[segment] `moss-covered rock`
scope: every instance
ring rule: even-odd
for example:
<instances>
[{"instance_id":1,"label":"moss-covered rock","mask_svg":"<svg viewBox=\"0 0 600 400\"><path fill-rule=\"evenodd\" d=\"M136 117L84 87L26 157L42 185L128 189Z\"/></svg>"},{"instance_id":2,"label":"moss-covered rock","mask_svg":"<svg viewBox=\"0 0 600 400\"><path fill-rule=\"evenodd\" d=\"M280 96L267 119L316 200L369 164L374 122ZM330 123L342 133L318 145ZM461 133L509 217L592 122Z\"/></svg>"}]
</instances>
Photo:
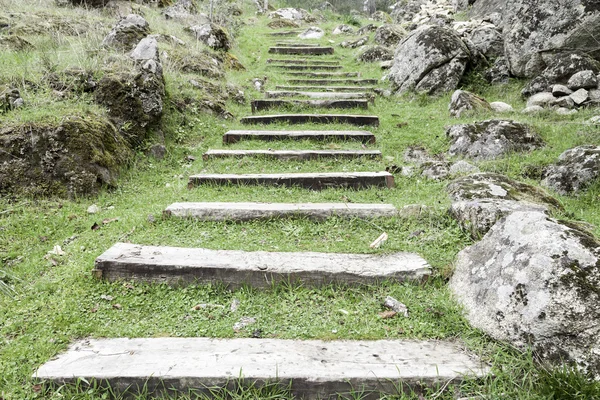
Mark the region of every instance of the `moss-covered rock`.
<instances>
[{"instance_id":1,"label":"moss-covered rock","mask_svg":"<svg viewBox=\"0 0 600 400\"><path fill-rule=\"evenodd\" d=\"M150 32L150 28L148 23L142 16L135 14L131 14L120 20L103 40L103 46L113 47L125 50L131 50L138 44L140 40L147 36Z\"/></svg>"},{"instance_id":2,"label":"moss-covered rock","mask_svg":"<svg viewBox=\"0 0 600 400\"><path fill-rule=\"evenodd\" d=\"M170 59L173 66L182 72L199 74L206 77L218 79L223 78L224 74L222 62L216 57L206 51L197 52L191 51L188 49L178 49L170 52Z\"/></svg>"},{"instance_id":3,"label":"moss-covered rock","mask_svg":"<svg viewBox=\"0 0 600 400\"><path fill-rule=\"evenodd\" d=\"M70 196L92 194L104 185L115 186L119 168L127 162L132 154L131 148L119 134L117 130L105 117L98 115L73 116L57 121L4 125L0 131L0 193L10 193L34 195L47 195Z\"/></svg>"},{"instance_id":4,"label":"moss-covered rock","mask_svg":"<svg viewBox=\"0 0 600 400\"><path fill-rule=\"evenodd\" d=\"M211 23L192 26L188 29L196 38L198 40L207 46L215 50L227 51L231 49L232 43L231 39L227 31L221 26Z\"/></svg>"}]
</instances>

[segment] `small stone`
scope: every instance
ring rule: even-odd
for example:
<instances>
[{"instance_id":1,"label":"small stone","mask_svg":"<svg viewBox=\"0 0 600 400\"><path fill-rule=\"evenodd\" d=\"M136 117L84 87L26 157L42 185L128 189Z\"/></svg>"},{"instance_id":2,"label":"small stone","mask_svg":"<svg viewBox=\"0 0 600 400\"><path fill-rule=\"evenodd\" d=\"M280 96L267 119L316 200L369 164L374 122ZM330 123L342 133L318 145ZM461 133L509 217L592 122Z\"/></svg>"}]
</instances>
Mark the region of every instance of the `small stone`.
<instances>
[{"instance_id":1,"label":"small stone","mask_svg":"<svg viewBox=\"0 0 600 400\"><path fill-rule=\"evenodd\" d=\"M555 98L552 93L548 92L540 92L542 93L537 93L530 97L527 102L527 107L538 106L545 107L551 102L555 100Z\"/></svg>"},{"instance_id":2,"label":"small stone","mask_svg":"<svg viewBox=\"0 0 600 400\"><path fill-rule=\"evenodd\" d=\"M147 221L150 223L154 223L155 221L155 217L151 214L149 214L147 218Z\"/></svg>"},{"instance_id":3,"label":"small stone","mask_svg":"<svg viewBox=\"0 0 600 400\"><path fill-rule=\"evenodd\" d=\"M319 39L323 37L324 36L324 32L321 28L313 26L298 35L299 38L304 39Z\"/></svg>"},{"instance_id":4,"label":"small stone","mask_svg":"<svg viewBox=\"0 0 600 400\"><path fill-rule=\"evenodd\" d=\"M158 160L160 160L164 159L166 152L166 147L162 144L154 144L148 149L147 154L152 157Z\"/></svg>"},{"instance_id":5,"label":"small stone","mask_svg":"<svg viewBox=\"0 0 600 400\"><path fill-rule=\"evenodd\" d=\"M556 97L568 96L574 92L566 86L565 85L557 84L552 87L552 94Z\"/></svg>"},{"instance_id":6,"label":"small stone","mask_svg":"<svg viewBox=\"0 0 600 400\"><path fill-rule=\"evenodd\" d=\"M230 307L230 311L232 312L236 312L238 309L241 303L240 300L236 299L233 299L231 304Z\"/></svg>"},{"instance_id":7,"label":"small stone","mask_svg":"<svg viewBox=\"0 0 600 400\"><path fill-rule=\"evenodd\" d=\"M87 208L87 213L90 214L95 214L101 211L100 210L100 209L95 203Z\"/></svg>"},{"instance_id":8,"label":"small stone","mask_svg":"<svg viewBox=\"0 0 600 400\"><path fill-rule=\"evenodd\" d=\"M533 106L527 107L521 111L524 114L537 114L541 112L545 111L543 107L539 106L535 105L537 106Z\"/></svg>"},{"instance_id":9,"label":"small stone","mask_svg":"<svg viewBox=\"0 0 600 400\"><path fill-rule=\"evenodd\" d=\"M595 116L590 119L589 122L589 123L597 125L600 125L600 114L599 116Z\"/></svg>"},{"instance_id":10,"label":"small stone","mask_svg":"<svg viewBox=\"0 0 600 400\"><path fill-rule=\"evenodd\" d=\"M579 112L575 109L571 109L565 108L560 107L562 108L558 108L555 112L559 115L570 115L578 113Z\"/></svg>"},{"instance_id":11,"label":"small stone","mask_svg":"<svg viewBox=\"0 0 600 400\"><path fill-rule=\"evenodd\" d=\"M99 297L103 300L110 301L114 300L114 297L109 295L102 295Z\"/></svg>"},{"instance_id":12,"label":"small stone","mask_svg":"<svg viewBox=\"0 0 600 400\"><path fill-rule=\"evenodd\" d=\"M491 102L489 106L493 109L492 110L498 113L509 113L514 112L514 108L510 105L506 103L502 102Z\"/></svg>"},{"instance_id":13,"label":"small stone","mask_svg":"<svg viewBox=\"0 0 600 400\"><path fill-rule=\"evenodd\" d=\"M573 100L570 96L564 96L562 97L557 99L550 103L549 102L549 106L570 109L574 108L575 104Z\"/></svg>"},{"instance_id":14,"label":"small stone","mask_svg":"<svg viewBox=\"0 0 600 400\"><path fill-rule=\"evenodd\" d=\"M256 319L252 317L241 317L239 321L234 324L233 327L234 332L238 333L239 332L244 328L248 326L256 323Z\"/></svg>"},{"instance_id":15,"label":"small stone","mask_svg":"<svg viewBox=\"0 0 600 400\"><path fill-rule=\"evenodd\" d=\"M580 105L587 101L589 98L589 94L587 90L583 89L579 89L570 95L575 104Z\"/></svg>"},{"instance_id":16,"label":"small stone","mask_svg":"<svg viewBox=\"0 0 600 400\"><path fill-rule=\"evenodd\" d=\"M567 84L568 88L575 91L579 89L590 89L598 87L598 80L596 76L593 71L589 70L585 70L576 73L572 75Z\"/></svg>"},{"instance_id":17,"label":"small stone","mask_svg":"<svg viewBox=\"0 0 600 400\"><path fill-rule=\"evenodd\" d=\"M407 306L390 296L387 296L383 304L384 306L385 307L399 314L401 314L408 318L409 315Z\"/></svg>"}]
</instances>

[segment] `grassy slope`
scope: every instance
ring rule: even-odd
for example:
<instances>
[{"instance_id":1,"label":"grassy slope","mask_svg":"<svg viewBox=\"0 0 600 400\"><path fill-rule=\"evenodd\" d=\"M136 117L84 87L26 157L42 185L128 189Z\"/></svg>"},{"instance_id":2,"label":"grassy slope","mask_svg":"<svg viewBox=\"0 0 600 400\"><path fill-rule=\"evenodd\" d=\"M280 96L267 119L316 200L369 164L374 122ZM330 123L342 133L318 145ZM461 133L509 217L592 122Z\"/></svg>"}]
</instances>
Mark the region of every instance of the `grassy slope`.
<instances>
[{"instance_id":1,"label":"grassy slope","mask_svg":"<svg viewBox=\"0 0 600 400\"><path fill-rule=\"evenodd\" d=\"M382 170L387 165L402 163L402 152L410 145L422 145L435 154L448 149L443 127L458 122L447 115L449 95L438 98L377 98L375 106L367 112L381 116L381 126L373 130L379 142L371 147L383 150L386 161L281 163L258 159L202 162L201 155L205 149L223 147L219 138L228 129L243 128L236 120L249 112L249 105L227 104L236 119L225 120L198 113L189 115L187 125L165 126L166 133L178 140L169 142L169 153L162 162L139 157L131 169L123 173L119 189L103 193L96 199L54 200L0 199L0 269L12 274L6 280L16 291L14 298L0 297L0 397L5 399L42 398L103 398L103 392L66 389L42 394L29 378L36 367L64 349L74 339L85 337L205 336L214 337L248 337L258 328L264 337L333 339L424 338L458 338L494 365L496 377L463 387L464 394L487 394L491 398L543 399L553 394L562 399L559 389L571 396L581 388L592 391L580 398L600 397L600 392L576 375L547 373L532 364L531 355L522 355L501 344L491 342L468 326L443 283L457 253L471 241L446 214L449 201L443 190L446 183L396 176L397 187L392 190L330 190L315 192L298 189L241 187L208 187L186 190L187 175L201 171L238 173L286 171ZM416 251L433 264L438 276L423 285L386 283L362 288L327 287L319 289L281 286L265 291L242 289L232 292L219 287L191 287L180 289L131 283L107 284L89 276L95 258L118 240L145 244L195 246L219 249L346 252ZM432 206L433 214L411 220L393 219L370 222L333 219L321 224L303 220L256 222L242 224L161 220L161 210L172 201L327 201L388 202L398 206L416 203ZM517 155L479 165L483 170L499 172L524 180L520 173L528 165L544 165L554 161L563 150L580 144L598 142L598 133L580 123L591 116L590 110L573 117L526 117L516 113L515 119L533 124L549 145L525 157ZM229 72L228 80L245 88L249 99L261 96L249 84L252 77L269 75L268 89L283 79L265 67L267 45L280 39L268 39L264 18L250 18L238 38L234 52L248 69L239 73ZM599 184L577 198L561 197L568 216L600 226ZM231 148L359 148L356 144L272 143L244 142ZM408 305L411 318L379 319L381 300L390 294ZM357 64L352 56L356 51L336 48L336 55L328 58L341 60L347 70L360 70L365 77L381 77L377 66ZM489 101L502 100L521 108L518 83L502 88L480 88ZM243 315L257 317L257 324L236 335L230 327ZM14 57L14 68L41 60L40 53L24 57L2 53L0 58ZM368 246L384 229L391 237L381 250L370 250ZM47 57L60 59L59 54L73 46L71 38L60 45L46 50ZM168 89L175 98L177 84L190 77L174 73L168 77ZM155 10L146 10L152 28L168 29ZM192 310L199 303L222 304L225 309ZM47 251L60 244L67 254L45 258ZM94 202L103 209L98 215L87 215L86 208ZM242 301L238 312L230 312L228 306L234 298ZM320 24L328 33L339 21L332 20ZM26 113L14 112L2 118L26 118ZM339 42L341 38L327 36L319 42L326 44L329 39ZM197 162L186 163L185 155L195 155ZM239 398L251 398L254 392L247 390ZM102 224L103 219L119 218L117 222ZM102 226L98 231L89 229L95 222ZM113 301L102 300L101 295L112 295ZM395 127L400 121L409 123L403 128ZM469 122L476 118L463 118L459 122ZM452 398L451 392L437 398ZM111 18L97 16L110 24ZM80 63L94 63L85 57Z\"/></svg>"}]
</instances>

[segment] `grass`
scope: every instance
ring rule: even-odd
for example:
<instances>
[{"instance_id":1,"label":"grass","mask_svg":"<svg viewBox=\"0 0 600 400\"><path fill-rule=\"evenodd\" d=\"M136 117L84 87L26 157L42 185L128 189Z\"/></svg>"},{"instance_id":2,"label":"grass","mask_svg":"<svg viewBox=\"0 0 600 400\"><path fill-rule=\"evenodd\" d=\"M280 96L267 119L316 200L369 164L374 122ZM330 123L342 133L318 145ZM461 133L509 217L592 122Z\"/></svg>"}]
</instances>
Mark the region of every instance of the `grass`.
<instances>
[{"instance_id":1,"label":"grass","mask_svg":"<svg viewBox=\"0 0 600 400\"><path fill-rule=\"evenodd\" d=\"M181 113L172 105L183 96L201 100L205 94L189 87L188 81L200 77L179 71L175 65L165 62L168 96L164 130L169 152L161 161L145 157L141 150L114 190L102 192L97 198L54 199L0 198L0 290L11 290L11 296L0 295L0 399L110 399L110 390L81 382L71 386L43 388L30 378L37 367L65 349L75 339L89 337L250 337L258 330L262 337L293 339L438 339L459 340L493 366L493 375L481 381L467 382L453 390L430 391L427 398L448 399L458 396L479 395L486 399L583 399L600 397L599 385L568 369L549 370L535 362L535 357L493 341L469 326L445 285L457 253L472 241L447 214L449 200L443 189L447 183L396 174L396 188L389 190L326 190L321 192L292 188L228 187L208 186L187 190L187 176L197 172L230 173L384 170L389 165L403 165L403 152L410 146L422 146L432 154L442 154L450 147L444 133L447 125L491 118L492 114L453 119L447 113L450 94L435 98L413 96L378 98L368 111L355 112L380 115L381 126L372 130L378 142L367 147L383 151L384 160L285 162L257 158L202 161L202 153L209 148L224 148L220 136L228 130L246 128L237 121L249 112L249 105L229 100L225 107L235 118L223 119L209 114L200 106L191 106ZM129 282L108 283L91 278L94 259L117 241L221 249L371 253L408 251L420 253L434 267L435 277L419 285L389 282L361 287L328 286L314 289L297 285L281 285L262 291L246 287L233 291L217 286L170 287ZM37 46L35 51L1 53L0 82L18 83L28 106L1 116L1 122L24 123L62 117L72 112L100 111L85 95L56 103L50 90L35 90L25 82L40 82L45 73L74 65L96 71L102 63L97 46L115 18L100 11L68 8L48 11L46 0L28 2L31 12L48 12L72 18L91 19L90 24L103 27L78 35L67 35L57 29L52 36L33 34L24 36ZM432 211L418 218L394 218L370 222L333 218L321 223L300 219L243 223L190 221L161 218L162 208L175 201L354 202L390 203L398 207L425 203ZM599 143L598 130L584 124L595 110L585 110L573 117L509 115L534 126L548 145L524 157L515 154L498 160L477 163L483 171L499 172L536 185L540 183L526 174L525 170L553 163L562 151L580 144ZM248 99L263 97L252 86L251 78L268 76L267 89L284 82L284 74L275 74L266 64L268 45L282 39L267 37L266 18L245 16L233 52L247 69L243 72L227 71L226 82L244 90ZM600 235L600 184L595 184L579 196L557 196L567 210L559 216L595 224L594 232ZM240 382L229 389L179 395L179 399L205 398L242 399L259 398L290 399L289 387L272 384L262 388ZM361 149L359 143L271 142L246 141L226 147L234 149ZM339 60L347 71L360 71L364 78L380 78L382 73L377 64L367 65L355 61L356 50L344 50L336 46L336 54L322 59ZM518 93L523 83L514 82L507 87L481 87L479 92L490 101L503 100L520 109L524 104ZM154 31L176 35L192 43L182 26L167 23L156 9L140 6ZM381 319L382 301L389 294L409 306L410 318ZM255 316L257 323L237 334L231 327L243 315ZM380 250L372 250L368 246L384 229L391 237ZM330 15L330 20L318 24L327 32L348 19ZM340 42L346 38L327 35L319 43ZM219 304L223 307L194 310L199 303ZM417 393L385 397L392 399L416 399ZM97 204L101 210L97 215L85 212L90 204ZM57 244L66 253L61 256L48 254ZM234 313L228 307L235 298L241 307ZM322 125L307 125L301 129L330 129ZM16 8L18 2L3 0L0 4ZM289 125L274 125L268 129L289 129ZM362 398L359 389L347 398ZM357 129L348 125L338 125L339 129ZM225 82L216 82L217 88L225 88ZM141 393L136 397L143 400L150 395Z\"/></svg>"}]
</instances>

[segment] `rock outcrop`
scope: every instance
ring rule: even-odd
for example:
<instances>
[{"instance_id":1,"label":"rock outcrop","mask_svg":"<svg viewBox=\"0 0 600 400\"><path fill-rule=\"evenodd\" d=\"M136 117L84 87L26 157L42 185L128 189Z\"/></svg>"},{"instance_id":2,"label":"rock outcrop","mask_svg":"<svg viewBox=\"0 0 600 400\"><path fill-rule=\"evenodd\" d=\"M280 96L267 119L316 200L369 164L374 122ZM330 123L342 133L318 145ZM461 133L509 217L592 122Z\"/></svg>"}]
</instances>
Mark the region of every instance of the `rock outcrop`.
<instances>
[{"instance_id":1,"label":"rock outcrop","mask_svg":"<svg viewBox=\"0 0 600 400\"><path fill-rule=\"evenodd\" d=\"M109 47L115 47L124 50L130 50L139 43L139 41L150 33L150 28L148 23L142 16L135 14L131 14L120 20L104 39L102 45Z\"/></svg>"},{"instance_id":2,"label":"rock outcrop","mask_svg":"<svg viewBox=\"0 0 600 400\"><path fill-rule=\"evenodd\" d=\"M559 193L564 195L578 192L584 189L589 185L600 177L600 146L589 145L585 146L581 146L565 151L559 156L558 163L549 166L544 170L542 185L552 189Z\"/></svg>"},{"instance_id":3,"label":"rock outcrop","mask_svg":"<svg viewBox=\"0 0 600 400\"><path fill-rule=\"evenodd\" d=\"M198 40L214 50L227 51L231 48L232 44L229 35L224 28L212 23L205 23L207 24L195 25L188 28L188 29L195 37Z\"/></svg>"},{"instance_id":4,"label":"rock outcrop","mask_svg":"<svg viewBox=\"0 0 600 400\"><path fill-rule=\"evenodd\" d=\"M533 350L538 358L547 363L559 366L569 363L597 378L600 377L600 310L597 306L600 296L600 242L590 234L571 224L555 220L540 212L518 211L510 214L495 224L482 240L459 253L449 286L457 299L464 306L467 318L472 326L482 330L495 339L508 342L517 348Z\"/></svg>"},{"instance_id":5,"label":"rock outcrop","mask_svg":"<svg viewBox=\"0 0 600 400\"><path fill-rule=\"evenodd\" d=\"M451 116L458 118L467 113L475 113L480 111L491 110L491 106L485 99L470 92L462 90L456 90L453 94L448 108Z\"/></svg>"},{"instance_id":6,"label":"rock outcrop","mask_svg":"<svg viewBox=\"0 0 600 400\"><path fill-rule=\"evenodd\" d=\"M388 77L399 93L411 91L422 92L430 94L437 94L455 89L463 75L470 57L468 48L458 35L451 29L435 26L426 26L416 30L399 43L394 56L394 63Z\"/></svg>"},{"instance_id":7,"label":"rock outcrop","mask_svg":"<svg viewBox=\"0 0 600 400\"><path fill-rule=\"evenodd\" d=\"M407 35L406 31L397 25L389 24L385 24L377 28L374 38L375 42L383 46L395 48L398 43Z\"/></svg>"},{"instance_id":8,"label":"rock outcrop","mask_svg":"<svg viewBox=\"0 0 600 400\"><path fill-rule=\"evenodd\" d=\"M357 59L363 62L370 62L391 60L394 58L393 51L386 47L377 45L367 46L358 54Z\"/></svg>"}]
</instances>

